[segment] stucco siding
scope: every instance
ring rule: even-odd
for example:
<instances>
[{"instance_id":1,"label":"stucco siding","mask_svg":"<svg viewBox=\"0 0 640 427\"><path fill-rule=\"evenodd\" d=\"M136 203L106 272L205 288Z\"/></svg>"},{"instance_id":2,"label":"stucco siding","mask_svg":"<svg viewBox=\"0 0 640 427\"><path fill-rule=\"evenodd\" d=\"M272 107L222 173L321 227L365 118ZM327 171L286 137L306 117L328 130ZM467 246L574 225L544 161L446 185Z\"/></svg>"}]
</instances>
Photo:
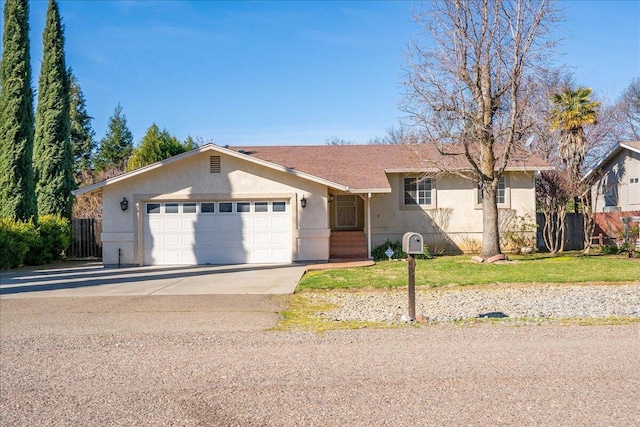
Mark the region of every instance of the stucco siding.
<instances>
[{"instance_id":1,"label":"stucco siding","mask_svg":"<svg viewBox=\"0 0 640 427\"><path fill-rule=\"evenodd\" d=\"M640 153L634 152L628 149L623 149L609 160L603 167L600 177L592 188L592 198L595 202L593 211L602 212L608 209L615 209L623 211L631 211L640 209L640 183L634 181L640 177Z\"/></svg>"},{"instance_id":2,"label":"stucco siding","mask_svg":"<svg viewBox=\"0 0 640 427\"><path fill-rule=\"evenodd\" d=\"M328 246L329 226L327 209L326 186L227 155L221 155L220 173L210 173L210 152L204 152L107 186L103 190L103 264L108 265L118 264L118 249L121 250L121 264L140 264L142 260L142 227L144 203L151 200L235 200L276 199L289 201L292 225L293 261L328 259ZM124 196L130 201L130 207L126 212L122 212L119 204ZM302 197L307 198L307 207L302 209L299 202Z\"/></svg>"},{"instance_id":3,"label":"stucco siding","mask_svg":"<svg viewBox=\"0 0 640 427\"><path fill-rule=\"evenodd\" d=\"M427 245L444 247L450 252L472 250L471 246L482 244L482 209L478 201L477 188L474 182L455 175L443 175L432 180L432 204L427 206L405 206L404 201L403 174L389 174L389 179L392 186L392 193L377 195L371 201L372 217L372 247L380 245L388 239L393 241L400 240L404 232L411 231L422 233ZM505 203L498 206L502 210L514 210L513 214L520 216L527 214L535 218L535 187L533 173L510 172L506 174L506 188Z\"/></svg>"}]
</instances>

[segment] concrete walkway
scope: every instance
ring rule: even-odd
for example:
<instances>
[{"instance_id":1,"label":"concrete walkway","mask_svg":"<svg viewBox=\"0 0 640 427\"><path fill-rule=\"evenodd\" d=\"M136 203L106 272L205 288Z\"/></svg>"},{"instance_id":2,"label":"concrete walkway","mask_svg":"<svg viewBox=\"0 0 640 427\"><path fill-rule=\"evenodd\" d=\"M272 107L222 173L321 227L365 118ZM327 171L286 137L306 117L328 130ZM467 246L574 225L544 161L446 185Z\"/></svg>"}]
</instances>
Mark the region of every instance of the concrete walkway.
<instances>
[{"instance_id":1,"label":"concrete walkway","mask_svg":"<svg viewBox=\"0 0 640 427\"><path fill-rule=\"evenodd\" d=\"M295 264L204 266L178 266L114 268L104 268L101 263L91 262L72 262L33 268L16 269L0 273L0 298L57 297L90 297L156 295L203 295L226 294L292 294L305 271L305 265Z\"/></svg>"}]
</instances>

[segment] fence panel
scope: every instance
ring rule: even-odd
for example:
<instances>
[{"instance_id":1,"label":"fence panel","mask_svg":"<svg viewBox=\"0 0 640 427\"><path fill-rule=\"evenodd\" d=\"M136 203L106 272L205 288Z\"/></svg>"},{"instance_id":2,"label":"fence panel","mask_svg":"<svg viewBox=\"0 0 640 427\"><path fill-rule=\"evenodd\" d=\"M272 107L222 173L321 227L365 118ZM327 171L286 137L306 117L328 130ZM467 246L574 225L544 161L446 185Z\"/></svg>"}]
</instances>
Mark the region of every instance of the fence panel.
<instances>
[{"instance_id":1,"label":"fence panel","mask_svg":"<svg viewBox=\"0 0 640 427\"><path fill-rule=\"evenodd\" d=\"M584 249L584 235L583 218L582 214L568 213L565 219L565 241L564 250L580 250ZM543 213L536 213L536 220L538 225L537 234L537 244L539 249L546 249L542 233L545 223L545 218Z\"/></svg>"},{"instance_id":2,"label":"fence panel","mask_svg":"<svg viewBox=\"0 0 640 427\"><path fill-rule=\"evenodd\" d=\"M102 258L102 243L100 238L102 230L102 219L82 219L74 218L72 221L72 243L67 252L67 258L83 259Z\"/></svg>"}]
</instances>

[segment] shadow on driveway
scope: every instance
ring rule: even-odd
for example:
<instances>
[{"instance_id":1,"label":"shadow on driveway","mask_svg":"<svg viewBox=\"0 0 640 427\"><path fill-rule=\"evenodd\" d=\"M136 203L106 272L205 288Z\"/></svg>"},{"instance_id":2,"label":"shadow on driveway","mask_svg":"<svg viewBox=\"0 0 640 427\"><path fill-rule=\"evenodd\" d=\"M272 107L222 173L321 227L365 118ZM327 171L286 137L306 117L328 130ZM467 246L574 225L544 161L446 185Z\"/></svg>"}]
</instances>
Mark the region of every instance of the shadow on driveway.
<instances>
[{"instance_id":1,"label":"shadow on driveway","mask_svg":"<svg viewBox=\"0 0 640 427\"><path fill-rule=\"evenodd\" d=\"M18 269L0 273L0 296L25 296L30 293L47 292L46 296L153 295L224 294L285 294L293 292L306 267L300 264L203 266L148 267L105 268L99 263L75 262L36 268ZM53 291L75 290L58 294Z\"/></svg>"}]
</instances>

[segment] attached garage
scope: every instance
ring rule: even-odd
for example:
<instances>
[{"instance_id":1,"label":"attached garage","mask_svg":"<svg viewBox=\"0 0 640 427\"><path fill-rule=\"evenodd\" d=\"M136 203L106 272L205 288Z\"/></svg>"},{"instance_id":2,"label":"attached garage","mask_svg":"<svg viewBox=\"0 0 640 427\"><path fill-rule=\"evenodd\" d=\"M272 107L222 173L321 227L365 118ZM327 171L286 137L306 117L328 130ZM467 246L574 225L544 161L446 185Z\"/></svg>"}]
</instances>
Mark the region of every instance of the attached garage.
<instances>
[{"instance_id":1,"label":"attached garage","mask_svg":"<svg viewBox=\"0 0 640 427\"><path fill-rule=\"evenodd\" d=\"M266 200L220 201L210 200L208 201L169 201L157 202L151 201L144 203L143 238L144 264L149 265L235 264L244 263L290 263L292 259L291 209L288 200Z\"/></svg>"}]
</instances>

